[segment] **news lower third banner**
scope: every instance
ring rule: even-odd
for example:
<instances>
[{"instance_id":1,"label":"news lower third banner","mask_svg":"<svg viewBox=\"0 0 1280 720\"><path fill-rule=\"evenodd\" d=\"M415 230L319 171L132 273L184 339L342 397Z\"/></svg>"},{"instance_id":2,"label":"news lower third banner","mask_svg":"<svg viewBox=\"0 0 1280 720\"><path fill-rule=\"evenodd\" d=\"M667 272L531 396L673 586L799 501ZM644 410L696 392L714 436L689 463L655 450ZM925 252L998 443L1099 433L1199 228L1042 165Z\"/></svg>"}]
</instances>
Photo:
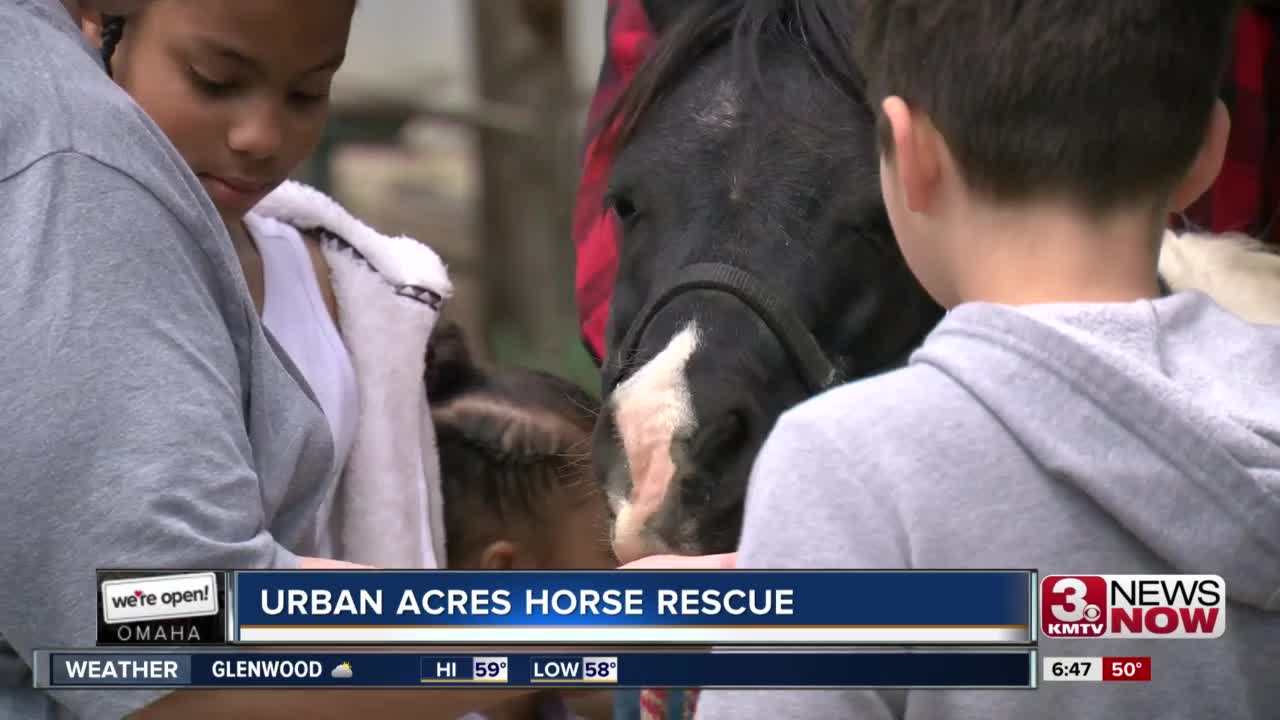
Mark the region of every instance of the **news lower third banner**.
<instances>
[{"instance_id":1,"label":"news lower third banner","mask_svg":"<svg viewBox=\"0 0 1280 720\"><path fill-rule=\"evenodd\" d=\"M1036 573L1028 571L582 571L566 572L370 571L236 571L230 586L229 642L248 644L629 644L953 644L1029 644L1036 640L1033 627Z\"/></svg>"},{"instance_id":2,"label":"news lower third banner","mask_svg":"<svg viewBox=\"0 0 1280 720\"><path fill-rule=\"evenodd\" d=\"M969 650L951 648L908 651L836 650L739 650L638 652L429 654L353 652L158 651L152 650L35 651L35 687L52 689L125 688L284 688L535 687L548 689L679 688L921 688L1016 689L1037 687L1037 651L1033 649Z\"/></svg>"},{"instance_id":3,"label":"news lower third banner","mask_svg":"<svg viewBox=\"0 0 1280 720\"><path fill-rule=\"evenodd\" d=\"M163 646L249 644L597 645L664 644L719 645L966 645L1033 644L1036 639L1036 573L1029 571L602 571L598 572L324 571L99 570L98 646Z\"/></svg>"}]
</instances>

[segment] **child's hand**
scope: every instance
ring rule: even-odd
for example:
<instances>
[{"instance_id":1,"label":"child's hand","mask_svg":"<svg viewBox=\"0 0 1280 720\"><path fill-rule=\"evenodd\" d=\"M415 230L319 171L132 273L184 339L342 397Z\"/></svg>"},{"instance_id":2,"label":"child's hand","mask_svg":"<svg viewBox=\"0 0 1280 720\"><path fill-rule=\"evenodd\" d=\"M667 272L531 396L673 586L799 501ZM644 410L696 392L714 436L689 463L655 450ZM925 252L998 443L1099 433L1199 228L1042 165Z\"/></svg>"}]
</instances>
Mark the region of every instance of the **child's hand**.
<instances>
[{"instance_id":1,"label":"child's hand","mask_svg":"<svg viewBox=\"0 0 1280 720\"><path fill-rule=\"evenodd\" d=\"M371 566L357 564L344 561L314 557L299 557L299 568L303 570L352 570L375 569Z\"/></svg>"},{"instance_id":2,"label":"child's hand","mask_svg":"<svg viewBox=\"0 0 1280 720\"><path fill-rule=\"evenodd\" d=\"M644 558L622 565L620 569L680 570L695 570L734 569L736 565L736 552L723 554L699 556L658 555Z\"/></svg>"}]
</instances>

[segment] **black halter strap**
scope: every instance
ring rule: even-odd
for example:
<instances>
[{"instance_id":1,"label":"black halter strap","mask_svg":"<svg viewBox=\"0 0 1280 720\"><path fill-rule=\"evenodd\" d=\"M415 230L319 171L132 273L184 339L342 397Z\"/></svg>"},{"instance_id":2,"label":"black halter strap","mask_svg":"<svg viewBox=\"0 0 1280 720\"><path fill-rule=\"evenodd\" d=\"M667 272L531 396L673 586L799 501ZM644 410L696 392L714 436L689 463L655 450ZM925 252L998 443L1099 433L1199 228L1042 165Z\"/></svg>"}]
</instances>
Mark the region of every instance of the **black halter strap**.
<instances>
[{"instance_id":1,"label":"black halter strap","mask_svg":"<svg viewBox=\"0 0 1280 720\"><path fill-rule=\"evenodd\" d=\"M812 333L787 305L756 278L742 269L722 263L701 263L688 266L677 272L662 290L653 296L633 321L619 347L610 355L603 376L611 383L617 383L623 363L633 357L644 331L657 313L677 296L689 291L708 290L726 293L736 298L752 310L769 328L794 362L797 373L811 392L817 394L838 384L843 380L843 374L830 361Z\"/></svg>"}]
</instances>

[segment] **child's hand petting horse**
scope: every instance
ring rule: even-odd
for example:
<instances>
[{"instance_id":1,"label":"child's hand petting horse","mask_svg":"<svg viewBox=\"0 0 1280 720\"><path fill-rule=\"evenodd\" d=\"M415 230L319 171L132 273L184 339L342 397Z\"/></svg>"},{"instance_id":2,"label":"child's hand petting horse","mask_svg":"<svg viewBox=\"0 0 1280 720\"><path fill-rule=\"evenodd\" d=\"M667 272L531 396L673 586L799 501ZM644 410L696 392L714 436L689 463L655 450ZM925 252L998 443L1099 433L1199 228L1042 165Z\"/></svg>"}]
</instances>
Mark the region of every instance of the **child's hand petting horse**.
<instances>
[{"instance_id":1,"label":"child's hand petting horse","mask_svg":"<svg viewBox=\"0 0 1280 720\"><path fill-rule=\"evenodd\" d=\"M697 570L734 569L736 565L736 552L722 554L698 556L657 555L644 558L622 565L620 569L677 570Z\"/></svg>"}]
</instances>

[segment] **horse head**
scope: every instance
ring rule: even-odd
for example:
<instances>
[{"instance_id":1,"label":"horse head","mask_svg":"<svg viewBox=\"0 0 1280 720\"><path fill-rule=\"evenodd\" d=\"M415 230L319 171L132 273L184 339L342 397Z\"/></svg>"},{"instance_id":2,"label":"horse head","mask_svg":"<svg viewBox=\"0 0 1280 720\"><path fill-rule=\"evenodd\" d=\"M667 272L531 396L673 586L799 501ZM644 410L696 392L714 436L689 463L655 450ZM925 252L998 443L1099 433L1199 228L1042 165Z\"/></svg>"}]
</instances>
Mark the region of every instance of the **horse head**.
<instances>
[{"instance_id":1,"label":"horse head","mask_svg":"<svg viewBox=\"0 0 1280 720\"><path fill-rule=\"evenodd\" d=\"M909 272L895 244L880 194L874 118L851 59L854 3L843 0L649 0L648 10L659 36L649 57L614 110L609 133L617 151L607 202L621 228L618 271L610 311L603 382L606 404L596 428L593 455L614 516L613 543L621 560L657 552L701 553L732 550L738 540L750 467L769 430L784 410L834 384L886 370L902 360L942 315Z\"/></svg>"}]
</instances>

